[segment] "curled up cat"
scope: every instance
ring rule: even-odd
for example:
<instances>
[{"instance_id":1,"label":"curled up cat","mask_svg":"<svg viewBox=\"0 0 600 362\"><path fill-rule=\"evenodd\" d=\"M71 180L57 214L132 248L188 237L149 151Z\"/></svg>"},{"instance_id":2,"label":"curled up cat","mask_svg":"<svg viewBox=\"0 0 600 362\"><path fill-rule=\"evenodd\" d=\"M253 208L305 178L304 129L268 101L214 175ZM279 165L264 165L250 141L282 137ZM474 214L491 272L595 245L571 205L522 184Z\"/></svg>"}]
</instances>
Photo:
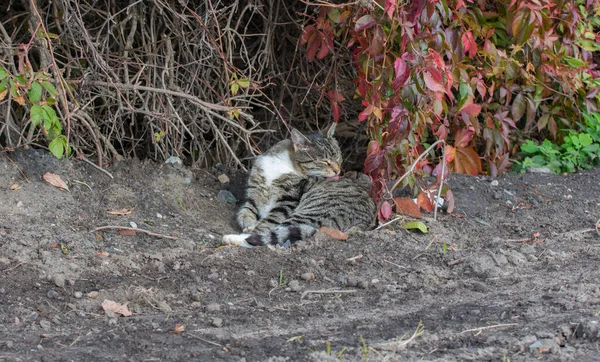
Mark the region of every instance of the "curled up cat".
<instances>
[{"instance_id":1,"label":"curled up cat","mask_svg":"<svg viewBox=\"0 0 600 362\"><path fill-rule=\"evenodd\" d=\"M305 135L295 129L291 130L291 139L280 141L256 159L249 176L246 192L246 200L237 212L236 220L244 233L224 235L223 240L224 244L252 247L265 245L270 246L283 246L310 237L322 227L326 227L346 231L357 228L365 231L374 225L376 206L364 188L353 180L339 177L342 159L340 148L334 136L335 123L324 133Z\"/></svg>"}]
</instances>

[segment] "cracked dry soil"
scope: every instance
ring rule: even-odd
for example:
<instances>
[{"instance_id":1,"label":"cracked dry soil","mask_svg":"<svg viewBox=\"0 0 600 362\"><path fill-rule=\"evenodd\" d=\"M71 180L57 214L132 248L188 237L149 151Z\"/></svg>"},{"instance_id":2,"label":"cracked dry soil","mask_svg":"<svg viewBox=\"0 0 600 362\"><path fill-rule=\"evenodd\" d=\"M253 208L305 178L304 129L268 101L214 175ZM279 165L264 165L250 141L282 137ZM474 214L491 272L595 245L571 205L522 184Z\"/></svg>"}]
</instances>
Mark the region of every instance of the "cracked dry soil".
<instances>
[{"instance_id":1,"label":"cracked dry soil","mask_svg":"<svg viewBox=\"0 0 600 362\"><path fill-rule=\"evenodd\" d=\"M431 231L426 235L401 230L402 220L381 230L351 236L346 242L319 235L292 248L279 250L218 247L221 234L235 232L232 222L234 206L216 197L222 186L212 172L137 161L121 161L110 168L114 180L87 164L76 160L56 160L47 152L31 150L9 153L14 164L0 154L0 361L152 361L157 360L216 361L347 361L468 361L514 361L547 360L600 361L600 238L593 227L600 214L600 168L569 175L501 175L496 186L490 178L452 175L449 182L457 200L456 212L423 219ZM114 229L89 232L95 228L108 225L130 226L130 222L155 233L177 237L176 241L139 233L124 236ZM127 304L133 315L126 317L102 310L104 299ZM41 179L45 172L58 173L69 185L70 191L61 191ZM239 198L243 179L230 175L232 182L227 186ZM126 216L109 215L105 211L135 208ZM424 332L410 339L421 322Z\"/></svg>"}]
</instances>

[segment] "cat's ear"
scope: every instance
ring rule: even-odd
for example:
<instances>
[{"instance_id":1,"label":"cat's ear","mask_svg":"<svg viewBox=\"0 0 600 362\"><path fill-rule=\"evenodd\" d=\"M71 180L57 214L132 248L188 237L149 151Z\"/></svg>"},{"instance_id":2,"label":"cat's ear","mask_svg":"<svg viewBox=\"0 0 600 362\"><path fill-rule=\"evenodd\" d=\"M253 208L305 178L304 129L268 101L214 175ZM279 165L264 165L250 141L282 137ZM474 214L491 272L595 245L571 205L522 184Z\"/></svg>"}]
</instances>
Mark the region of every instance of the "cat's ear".
<instances>
[{"instance_id":1,"label":"cat's ear","mask_svg":"<svg viewBox=\"0 0 600 362\"><path fill-rule=\"evenodd\" d=\"M291 131L291 137L294 147L295 150L303 149L307 149L307 145L311 143L309 139L301 133L301 132L294 128L292 128Z\"/></svg>"},{"instance_id":2,"label":"cat's ear","mask_svg":"<svg viewBox=\"0 0 600 362\"><path fill-rule=\"evenodd\" d=\"M334 138L335 129L337 124L338 123L332 123L328 130L327 129L327 133L326 133L328 138Z\"/></svg>"}]
</instances>

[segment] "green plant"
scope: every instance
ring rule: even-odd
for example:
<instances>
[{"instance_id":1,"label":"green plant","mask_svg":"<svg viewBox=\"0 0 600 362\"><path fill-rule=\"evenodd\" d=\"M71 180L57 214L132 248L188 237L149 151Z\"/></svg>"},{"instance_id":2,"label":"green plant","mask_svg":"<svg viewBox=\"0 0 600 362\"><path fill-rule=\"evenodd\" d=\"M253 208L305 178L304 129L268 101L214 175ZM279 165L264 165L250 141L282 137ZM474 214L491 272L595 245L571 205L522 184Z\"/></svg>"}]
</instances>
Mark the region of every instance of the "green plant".
<instances>
[{"instance_id":1,"label":"green plant","mask_svg":"<svg viewBox=\"0 0 600 362\"><path fill-rule=\"evenodd\" d=\"M528 139L521 147L523 161L515 161L515 171L524 172L527 168L536 167L545 167L556 173L565 172L573 172L579 169L588 169L600 164L600 113L592 113L588 114L584 113L583 118L585 122L578 125L583 132L576 132L571 130L564 138L562 143L558 145L546 139L539 145Z\"/></svg>"},{"instance_id":2,"label":"green plant","mask_svg":"<svg viewBox=\"0 0 600 362\"><path fill-rule=\"evenodd\" d=\"M474 175L485 172L495 175L509 169L511 156L525 139L542 139L549 135L556 139L560 132L577 128L581 103L589 110L597 110L600 78L598 55L600 1L565 0L499 0L486 2L467 0L411 1L380 0L322 7L313 24L306 26L302 38L309 60L322 59L335 51L334 37L351 49L356 70L356 95L362 100L363 110L358 116L359 121L366 122L370 140L363 170L373 179L373 196L378 200L380 221L390 217L392 210L387 181L403 174L414 162L413 177L406 177L401 185L414 187L416 193L431 195L445 176L439 156L444 152L446 161L452 171ZM334 84L328 84L321 90L331 102L332 117L337 122L343 98ZM447 145L430 152L428 159L418 160L418 155L437 140L444 140ZM577 140L573 140L574 154L582 153ZM436 176L433 185L424 181L426 176ZM573 165L581 164L581 160L572 155Z\"/></svg>"},{"instance_id":3,"label":"green plant","mask_svg":"<svg viewBox=\"0 0 600 362\"><path fill-rule=\"evenodd\" d=\"M62 126L60 121L53 106L57 105L57 91L53 84L53 78L49 73L43 70L35 71L29 61L27 55L26 47L22 45L19 60L19 74L12 74L6 69L0 66L0 101L4 99L10 91L10 96L12 100L29 110L31 126L35 128L40 128L49 140L48 148L55 157L60 158L71 153L71 148L68 143L67 137L62 133Z\"/></svg>"}]
</instances>

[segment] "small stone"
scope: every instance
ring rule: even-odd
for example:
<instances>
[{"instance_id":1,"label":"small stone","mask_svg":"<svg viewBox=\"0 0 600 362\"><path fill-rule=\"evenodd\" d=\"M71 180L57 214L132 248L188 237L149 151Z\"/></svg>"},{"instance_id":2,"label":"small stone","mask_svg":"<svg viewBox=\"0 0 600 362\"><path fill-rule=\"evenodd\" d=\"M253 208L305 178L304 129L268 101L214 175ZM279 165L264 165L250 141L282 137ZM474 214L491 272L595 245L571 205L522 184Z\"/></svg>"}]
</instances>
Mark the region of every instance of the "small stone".
<instances>
[{"instance_id":1,"label":"small stone","mask_svg":"<svg viewBox=\"0 0 600 362\"><path fill-rule=\"evenodd\" d=\"M531 167L526 169L526 172L529 173L547 174L551 174L552 172L549 168L541 167Z\"/></svg>"},{"instance_id":2,"label":"small stone","mask_svg":"<svg viewBox=\"0 0 600 362\"><path fill-rule=\"evenodd\" d=\"M499 184L498 180L492 180L490 183L490 185L494 187L499 185Z\"/></svg>"},{"instance_id":3,"label":"small stone","mask_svg":"<svg viewBox=\"0 0 600 362\"><path fill-rule=\"evenodd\" d=\"M47 331L51 329L51 323L48 321L44 319L43 319L39 321L40 326L45 330Z\"/></svg>"},{"instance_id":4,"label":"small stone","mask_svg":"<svg viewBox=\"0 0 600 362\"><path fill-rule=\"evenodd\" d=\"M220 190L217 196L218 199L232 204L236 202L236 198L235 197L230 191L224 190Z\"/></svg>"},{"instance_id":5,"label":"small stone","mask_svg":"<svg viewBox=\"0 0 600 362\"><path fill-rule=\"evenodd\" d=\"M373 279L371 280L371 284L376 284L380 282L380 280L375 278L376 279Z\"/></svg>"},{"instance_id":6,"label":"small stone","mask_svg":"<svg viewBox=\"0 0 600 362\"><path fill-rule=\"evenodd\" d=\"M163 215L159 213L157 213L156 216L157 218L162 219L163 217Z\"/></svg>"},{"instance_id":7,"label":"small stone","mask_svg":"<svg viewBox=\"0 0 600 362\"><path fill-rule=\"evenodd\" d=\"M252 270L248 270L247 272L246 270L246 275L251 276L255 276L256 274L256 272Z\"/></svg>"},{"instance_id":8,"label":"small stone","mask_svg":"<svg viewBox=\"0 0 600 362\"><path fill-rule=\"evenodd\" d=\"M29 322L30 322L34 321L38 319L39 315L37 312L33 312L26 317L25 317L24 321Z\"/></svg>"},{"instance_id":9,"label":"small stone","mask_svg":"<svg viewBox=\"0 0 600 362\"><path fill-rule=\"evenodd\" d=\"M269 282L269 286L272 288L274 288L278 286L279 284L277 280L275 279L270 279Z\"/></svg>"},{"instance_id":10,"label":"small stone","mask_svg":"<svg viewBox=\"0 0 600 362\"><path fill-rule=\"evenodd\" d=\"M16 206L20 208L21 207L23 207L23 202L22 201L18 201Z\"/></svg>"},{"instance_id":11,"label":"small stone","mask_svg":"<svg viewBox=\"0 0 600 362\"><path fill-rule=\"evenodd\" d=\"M136 223L132 221L132 222L129 223L131 227L135 229L137 228L137 224Z\"/></svg>"},{"instance_id":12,"label":"small stone","mask_svg":"<svg viewBox=\"0 0 600 362\"><path fill-rule=\"evenodd\" d=\"M216 272L214 272L208 275L208 279L215 281L217 281L219 278L219 274Z\"/></svg>"},{"instance_id":13,"label":"small stone","mask_svg":"<svg viewBox=\"0 0 600 362\"><path fill-rule=\"evenodd\" d=\"M10 340L9 340L5 342L5 344L8 349L13 348L14 344L14 342Z\"/></svg>"},{"instance_id":14,"label":"small stone","mask_svg":"<svg viewBox=\"0 0 600 362\"><path fill-rule=\"evenodd\" d=\"M55 285L60 288L64 287L65 285L66 278L65 277L63 274L54 274L52 278Z\"/></svg>"},{"instance_id":15,"label":"small stone","mask_svg":"<svg viewBox=\"0 0 600 362\"><path fill-rule=\"evenodd\" d=\"M362 289L367 289L369 285L369 282L364 280L362 280L358 283L358 287Z\"/></svg>"},{"instance_id":16,"label":"small stone","mask_svg":"<svg viewBox=\"0 0 600 362\"><path fill-rule=\"evenodd\" d=\"M181 159L179 157L175 156L170 156L165 162L165 164L182 165L183 163Z\"/></svg>"},{"instance_id":17,"label":"small stone","mask_svg":"<svg viewBox=\"0 0 600 362\"><path fill-rule=\"evenodd\" d=\"M223 174L222 174L218 176L218 179L221 184L221 185L225 185L229 183L230 181L229 177L227 175Z\"/></svg>"},{"instance_id":18,"label":"small stone","mask_svg":"<svg viewBox=\"0 0 600 362\"><path fill-rule=\"evenodd\" d=\"M303 273L300 278L306 281L314 280L315 278L315 277L314 273L310 272L306 272L308 273Z\"/></svg>"},{"instance_id":19,"label":"small stone","mask_svg":"<svg viewBox=\"0 0 600 362\"><path fill-rule=\"evenodd\" d=\"M351 275L346 278L346 285L349 287L357 287L361 281L360 278Z\"/></svg>"},{"instance_id":20,"label":"small stone","mask_svg":"<svg viewBox=\"0 0 600 362\"><path fill-rule=\"evenodd\" d=\"M220 311L221 307L220 304L216 303L211 303L206 306L206 311L211 312L215 312Z\"/></svg>"},{"instance_id":21,"label":"small stone","mask_svg":"<svg viewBox=\"0 0 600 362\"><path fill-rule=\"evenodd\" d=\"M82 298L83 294L83 293L79 291L75 291L77 292L73 292L75 293L73 294L76 299L78 299Z\"/></svg>"},{"instance_id":22,"label":"small stone","mask_svg":"<svg viewBox=\"0 0 600 362\"><path fill-rule=\"evenodd\" d=\"M292 290L290 291L298 292L302 290L302 288L298 280L293 280L288 283L288 287Z\"/></svg>"},{"instance_id":23,"label":"small stone","mask_svg":"<svg viewBox=\"0 0 600 362\"><path fill-rule=\"evenodd\" d=\"M112 318L116 318L116 315L114 311L108 309L104 311L106 312L105 313L107 317Z\"/></svg>"},{"instance_id":24,"label":"small stone","mask_svg":"<svg viewBox=\"0 0 600 362\"><path fill-rule=\"evenodd\" d=\"M98 291L92 291L87 294L87 296L88 298L93 299L97 298L99 294Z\"/></svg>"},{"instance_id":25,"label":"small stone","mask_svg":"<svg viewBox=\"0 0 600 362\"><path fill-rule=\"evenodd\" d=\"M220 318L213 318L212 321L212 325L219 328L223 325L223 320Z\"/></svg>"},{"instance_id":26,"label":"small stone","mask_svg":"<svg viewBox=\"0 0 600 362\"><path fill-rule=\"evenodd\" d=\"M54 289L50 289L47 293L47 297L53 299L57 298L59 295Z\"/></svg>"}]
</instances>

